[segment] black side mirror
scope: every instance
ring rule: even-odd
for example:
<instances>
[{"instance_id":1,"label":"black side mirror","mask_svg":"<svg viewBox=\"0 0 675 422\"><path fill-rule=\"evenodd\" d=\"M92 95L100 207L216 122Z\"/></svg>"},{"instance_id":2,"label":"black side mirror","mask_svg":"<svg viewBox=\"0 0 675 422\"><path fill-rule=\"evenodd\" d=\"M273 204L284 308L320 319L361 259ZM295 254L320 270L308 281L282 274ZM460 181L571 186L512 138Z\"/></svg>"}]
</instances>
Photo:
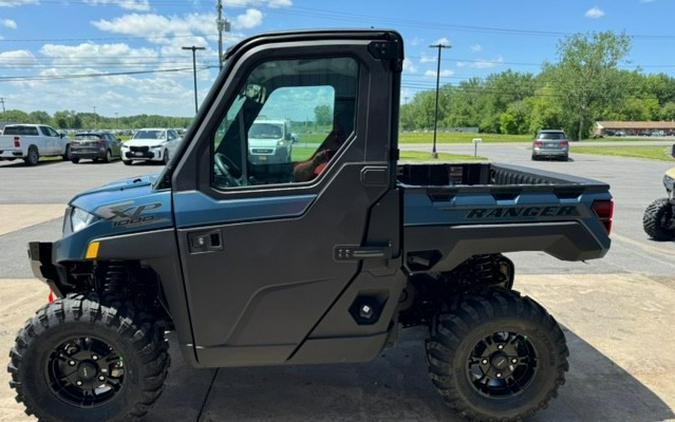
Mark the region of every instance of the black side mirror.
<instances>
[{"instance_id":1,"label":"black side mirror","mask_svg":"<svg viewBox=\"0 0 675 422\"><path fill-rule=\"evenodd\" d=\"M65 134L64 133L60 133L59 136L60 138L64 138Z\"/></svg>"}]
</instances>

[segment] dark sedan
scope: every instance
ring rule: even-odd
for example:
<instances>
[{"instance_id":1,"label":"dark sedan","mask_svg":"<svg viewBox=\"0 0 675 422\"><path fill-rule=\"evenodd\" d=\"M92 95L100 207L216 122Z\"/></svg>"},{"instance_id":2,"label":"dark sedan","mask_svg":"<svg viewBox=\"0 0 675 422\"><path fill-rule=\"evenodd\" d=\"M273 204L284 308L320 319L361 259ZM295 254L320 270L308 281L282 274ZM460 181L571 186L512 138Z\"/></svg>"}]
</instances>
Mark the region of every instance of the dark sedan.
<instances>
[{"instance_id":1,"label":"dark sedan","mask_svg":"<svg viewBox=\"0 0 675 422\"><path fill-rule=\"evenodd\" d=\"M78 133L71 141L71 147L70 151L72 163L78 163L82 159L91 159L96 162L98 161L109 162L116 158L121 158L121 142L116 136L109 132L86 132Z\"/></svg>"}]
</instances>

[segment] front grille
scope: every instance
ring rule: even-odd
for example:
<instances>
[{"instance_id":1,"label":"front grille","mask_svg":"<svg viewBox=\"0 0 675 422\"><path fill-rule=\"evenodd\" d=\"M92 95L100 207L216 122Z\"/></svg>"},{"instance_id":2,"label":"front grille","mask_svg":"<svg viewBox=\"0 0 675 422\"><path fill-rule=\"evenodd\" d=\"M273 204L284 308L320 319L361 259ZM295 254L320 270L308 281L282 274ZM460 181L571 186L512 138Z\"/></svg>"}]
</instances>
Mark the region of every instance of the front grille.
<instances>
[{"instance_id":1,"label":"front grille","mask_svg":"<svg viewBox=\"0 0 675 422\"><path fill-rule=\"evenodd\" d=\"M137 146L131 146L130 149L131 152L144 152L144 153L149 151L149 147L147 146L135 147Z\"/></svg>"}]
</instances>

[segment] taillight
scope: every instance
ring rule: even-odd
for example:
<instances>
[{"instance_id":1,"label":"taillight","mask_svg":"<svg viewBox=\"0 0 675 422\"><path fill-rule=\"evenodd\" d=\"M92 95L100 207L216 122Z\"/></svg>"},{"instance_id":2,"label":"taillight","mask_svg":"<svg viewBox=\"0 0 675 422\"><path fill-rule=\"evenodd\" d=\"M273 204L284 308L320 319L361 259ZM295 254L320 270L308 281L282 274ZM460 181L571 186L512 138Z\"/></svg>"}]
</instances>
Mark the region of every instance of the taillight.
<instances>
[{"instance_id":1,"label":"taillight","mask_svg":"<svg viewBox=\"0 0 675 422\"><path fill-rule=\"evenodd\" d=\"M20 148L21 146L21 138L19 136L15 136L14 139L14 147L16 148Z\"/></svg>"},{"instance_id":2,"label":"taillight","mask_svg":"<svg viewBox=\"0 0 675 422\"><path fill-rule=\"evenodd\" d=\"M568 148L569 146L569 142L567 141L561 141L560 143L561 147Z\"/></svg>"},{"instance_id":3,"label":"taillight","mask_svg":"<svg viewBox=\"0 0 675 422\"><path fill-rule=\"evenodd\" d=\"M611 200L599 200L593 202L592 208L609 234L612 230L614 211L614 202Z\"/></svg>"},{"instance_id":4,"label":"taillight","mask_svg":"<svg viewBox=\"0 0 675 422\"><path fill-rule=\"evenodd\" d=\"M48 298L48 302L49 304L53 304L55 302L56 298L56 297L53 290L50 290L50 292Z\"/></svg>"},{"instance_id":5,"label":"taillight","mask_svg":"<svg viewBox=\"0 0 675 422\"><path fill-rule=\"evenodd\" d=\"M536 147L540 148L544 146L544 143L541 141L535 141L534 143L534 147Z\"/></svg>"}]
</instances>

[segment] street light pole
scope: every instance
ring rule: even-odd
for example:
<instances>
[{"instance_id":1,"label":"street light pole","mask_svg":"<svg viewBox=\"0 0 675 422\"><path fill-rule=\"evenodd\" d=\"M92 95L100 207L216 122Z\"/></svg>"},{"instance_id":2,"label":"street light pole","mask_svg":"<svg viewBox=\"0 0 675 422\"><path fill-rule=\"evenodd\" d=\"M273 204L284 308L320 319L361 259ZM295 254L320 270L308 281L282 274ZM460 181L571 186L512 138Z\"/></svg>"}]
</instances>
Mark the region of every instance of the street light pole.
<instances>
[{"instance_id":1,"label":"street light pole","mask_svg":"<svg viewBox=\"0 0 675 422\"><path fill-rule=\"evenodd\" d=\"M441 53L442 49L447 48L451 48L451 46L439 42L439 43L428 46L431 48L436 48L438 52L437 59L436 85L435 102L434 128L433 135L433 139L432 158L436 159L438 158L437 147L437 125L438 119L439 97L440 71L441 57Z\"/></svg>"},{"instance_id":2,"label":"street light pole","mask_svg":"<svg viewBox=\"0 0 675 422\"><path fill-rule=\"evenodd\" d=\"M191 50L193 58L193 71L194 89L195 111L196 114L198 111L198 103L197 82L196 59L196 50L205 50L205 47L198 47L193 45L188 47L184 46L181 48L184 50Z\"/></svg>"},{"instance_id":3,"label":"street light pole","mask_svg":"<svg viewBox=\"0 0 675 422\"><path fill-rule=\"evenodd\" d=\"M225 19L223 19L222 15L223 7L222 0L218 0L216 5L217 13L217 19L216 19L218 34L218 56L219 70L222 70L223 64L223 32L230 32L230 23Z\"/></svg>"}]
</instances>

